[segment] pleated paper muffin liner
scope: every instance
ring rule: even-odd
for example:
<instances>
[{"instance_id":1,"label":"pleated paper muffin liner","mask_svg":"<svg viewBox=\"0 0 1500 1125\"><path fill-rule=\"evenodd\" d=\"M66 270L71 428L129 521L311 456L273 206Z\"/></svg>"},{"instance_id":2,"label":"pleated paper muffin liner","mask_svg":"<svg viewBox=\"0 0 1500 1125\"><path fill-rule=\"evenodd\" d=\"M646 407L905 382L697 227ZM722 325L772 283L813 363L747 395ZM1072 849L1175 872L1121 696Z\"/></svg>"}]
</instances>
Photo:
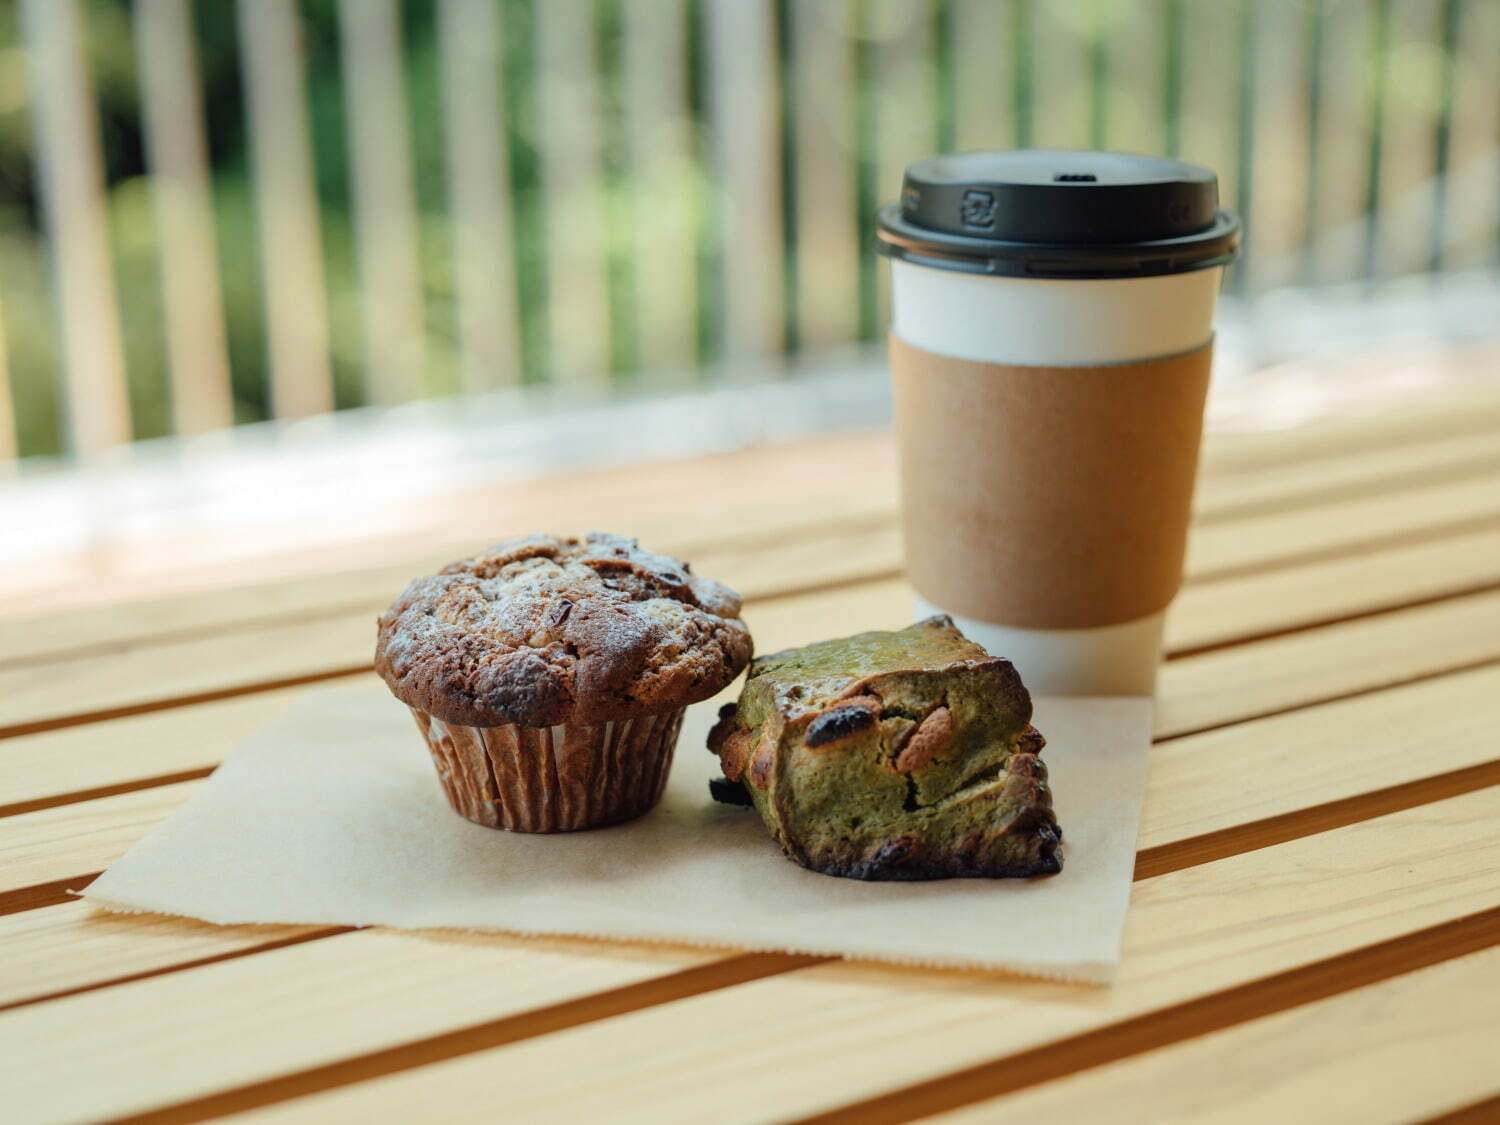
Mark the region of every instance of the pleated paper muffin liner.
<instances>
[{"instance_id":1,"label":"pleated paper muffin liner","mask_svg":"<svg viewBox=\"0 0 1500 1125\"><path fill-rule=\"evenodd\" d=\"M426 741L449 803L457 812L477 824L519 832L550 833L601 827L640 817L658 803L665 787L684 709L602 724L566 724L538 729L513 725L479 727L447 723L425 711L410 709Z\"/></svg>"}]
</instances>

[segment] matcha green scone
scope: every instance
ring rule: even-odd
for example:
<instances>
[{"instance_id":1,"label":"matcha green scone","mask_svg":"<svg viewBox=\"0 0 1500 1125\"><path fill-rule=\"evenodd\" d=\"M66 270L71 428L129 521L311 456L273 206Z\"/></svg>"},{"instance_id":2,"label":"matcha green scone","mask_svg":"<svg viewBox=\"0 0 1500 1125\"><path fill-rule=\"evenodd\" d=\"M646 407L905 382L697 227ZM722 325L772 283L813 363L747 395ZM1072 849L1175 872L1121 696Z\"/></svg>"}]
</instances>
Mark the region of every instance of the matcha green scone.
<instances>
[{"instance_id":1,"label":"matcha green scone","mask_svg":"<svg viewBox=\"0 0 1500 1125\"><path fill-rule=\"evenodd\" d=\"M1013 665L966 639L946 616L935 616L897 632L870 632L760 657L753 662L739 702L725 706L709 738L709 749L719 757L726 778L710 785L716 800L753 805L788 857L817 872L867 880L915 880L954 877L1012 877L1054 873L1061 869L1060 835L1040 754L1045 739L1030 725L1032 701Z\"/></svg>"}]
</instances>

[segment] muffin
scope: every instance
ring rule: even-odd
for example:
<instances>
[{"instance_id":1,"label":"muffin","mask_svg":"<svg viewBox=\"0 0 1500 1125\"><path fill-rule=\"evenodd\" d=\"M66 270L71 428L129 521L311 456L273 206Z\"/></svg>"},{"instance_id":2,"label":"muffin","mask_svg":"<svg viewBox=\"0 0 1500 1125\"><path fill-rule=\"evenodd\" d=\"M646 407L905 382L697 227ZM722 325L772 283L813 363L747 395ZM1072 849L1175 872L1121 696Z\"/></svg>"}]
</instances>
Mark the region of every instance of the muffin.
<instances>
[{"instance_id":1,"label":"muffin","mask_svg":"<svg viewBox=\"0 0 1500 1125\"><path fill-rule=\"evenodd\" d=\"M1013 666L965 638L946 616L935 616L898 632L871 632L756 658L738 702L725 707L708 740L726 775L709 787L716 800L753 805L786 855L809 869L832 875L871 880L1029 876L1060 871L1060 838L1040 753L1045 740L1031 724L1032 700Z\"/></svg>"},{"instance_id":2,"label":"muffin","mask_svg":"<svg viewBox=\"0 0 1500 1125\"><path fill-rule=\"evenodd\" d=\"M655 805L663 791L684 709L726 687L748 663L753 646L734 590L691 573L687 563L641 549L634 540L592 532L582 539L540 535L510 540L413 582L379 620L375 667L397 698L409 706L428 746L452 808L476 823L515 831L559 832L604 826L638 817Z\"/></svg>"}]
</instances>

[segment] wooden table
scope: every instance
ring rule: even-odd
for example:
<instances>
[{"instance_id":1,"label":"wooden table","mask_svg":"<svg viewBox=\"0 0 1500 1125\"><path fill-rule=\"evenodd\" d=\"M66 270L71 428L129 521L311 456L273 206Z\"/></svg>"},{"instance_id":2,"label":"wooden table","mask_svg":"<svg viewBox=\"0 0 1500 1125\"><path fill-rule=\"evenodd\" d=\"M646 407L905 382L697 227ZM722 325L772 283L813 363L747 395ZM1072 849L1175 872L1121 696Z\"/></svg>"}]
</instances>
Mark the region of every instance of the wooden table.
<instances>
[{"instance_id":1,"label":"wooden table","mask_svg":"<svg viewBox=\"0 0 1500 1125\"><path fill-rule=\"evenodd\" d=\"M563 525L631 530L743 589L761 650L908 620L910 593L899 576L891 446L880 433L457 497L422 513L423 529L361 546L362 560L395 564L0 624L0 1116L9 1121L104 1119L195 1121L237 1111L261 1120L904 1121L931 1115L952 1121L1401 1121L1457 1111L1471 1120L1500 1120L1500 390L1490 387L1273 435L1209 440L1187 586L1173 612L1121 982L1107 991L970 973L906 971L816 958L583 942L300 927L223 929L165 917L98 915L68 896L192 796L222 754L315 682L367 677L375 612L423 565L503 534Z\"/></svg>"}]
</instances>

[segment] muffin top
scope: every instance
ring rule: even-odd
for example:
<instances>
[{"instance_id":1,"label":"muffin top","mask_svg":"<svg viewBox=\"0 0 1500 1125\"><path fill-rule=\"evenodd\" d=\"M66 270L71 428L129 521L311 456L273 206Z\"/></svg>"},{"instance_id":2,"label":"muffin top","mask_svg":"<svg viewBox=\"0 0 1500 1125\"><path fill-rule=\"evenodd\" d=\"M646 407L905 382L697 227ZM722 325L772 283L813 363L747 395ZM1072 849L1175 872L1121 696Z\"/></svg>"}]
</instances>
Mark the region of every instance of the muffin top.
<instances>
[{"instance_id":1,"label":"muffin top","mask_svg":"<svg viewBox=\"0 0 1500 1125\"><path fill-rule=\"evenodd\" d=\"M400 700L448 722L477 726L600 723L673 710L712 696L733 680L749 661L753 642L739 615L741 598L726 586L691 574L688 564L640 548L635 540L595 531L580 539L538 535L510 540L413 582L379 620L375 668Z\"/></svg>"}]
</instances>

